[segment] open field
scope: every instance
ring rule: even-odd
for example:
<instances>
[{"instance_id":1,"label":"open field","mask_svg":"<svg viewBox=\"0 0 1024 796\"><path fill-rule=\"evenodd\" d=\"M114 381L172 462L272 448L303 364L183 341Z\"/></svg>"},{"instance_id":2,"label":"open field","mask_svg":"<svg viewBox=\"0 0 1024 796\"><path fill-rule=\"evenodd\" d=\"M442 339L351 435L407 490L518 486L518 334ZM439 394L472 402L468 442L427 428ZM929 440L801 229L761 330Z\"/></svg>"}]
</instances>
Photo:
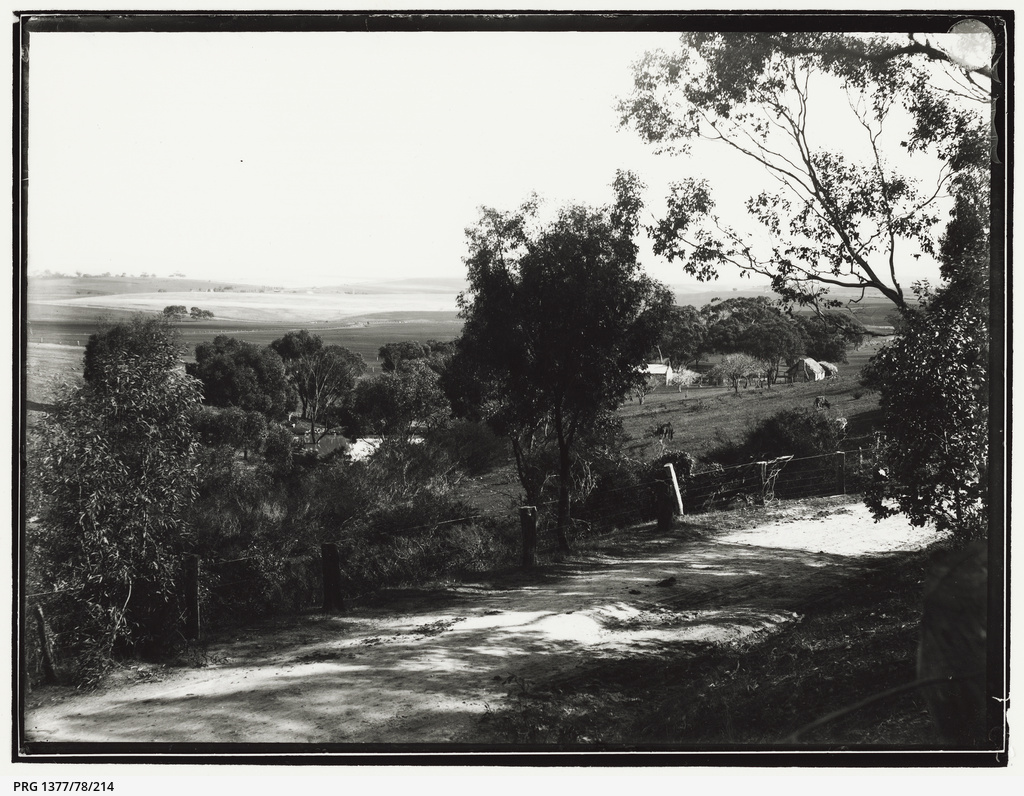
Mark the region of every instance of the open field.
<instances>
[{"instance_id":1,"label":"open field","mask_svg":"<svg viewBox=\"0 0 1024 796\"><path fill-rule=\"evenodd\" d=\"M391 311L414 312L456 312L455 295L428 293L315 293L311 291L303 293L166 292L130 293L111 295L94 295L46 300L29 300L28 321L45 313L47 307L58 306L78 310L80 317L99 316L108 312L160 312L168 305L196 306L211 311L219 320L273 323L298 323L333 322L352 317Z\"/></svg>"},{"instance_id":2,"label":"open field","mask_svg":"<svg viewBox=\"0 0 1024 796\"><path fill-rule=\"evenodd\" d=\"M167 305L180 304L212 310L216 318L204 321L185 320L176 324L187 350L188 361L196 345L224 333L263 346L291 331L304 328L321 336L327 344L342 345L360 354L372 368L380 345L405 340L455 340L462 328L453 302L459 281L428 279L294 291L231 284L178 279L76 278L30 280L25 330L27 345L26 390L29 401L48 402L54 381L79 375L85 343L104 321L120 321L139 311L158 313ZM878 400L857 387L858 370L887 338L869 337L863 347L849 353L850 363L840 366L841 381L806 385L779 385L771 390L741 390L740 398L721 388L693 388L682 394L672 388L660 387L641 405L629 402L620 410L627 430L635 442L635 454L651 453L654 442L643 442L651 425L672 421L676 436L673 447L700 455L707 445L689 437L689 429L701 428L701 438L712 425L723 438L734 437L765 416L793 405L810 405L815 395L826 395L837 411L850 419L850 435L866 433ZM856 312L866 320L883 323L892 310L880 300L865 300ZM683 303L689 298L708 300L715 295L709 292L678 296Z\"/></svg>"}]
</instances>

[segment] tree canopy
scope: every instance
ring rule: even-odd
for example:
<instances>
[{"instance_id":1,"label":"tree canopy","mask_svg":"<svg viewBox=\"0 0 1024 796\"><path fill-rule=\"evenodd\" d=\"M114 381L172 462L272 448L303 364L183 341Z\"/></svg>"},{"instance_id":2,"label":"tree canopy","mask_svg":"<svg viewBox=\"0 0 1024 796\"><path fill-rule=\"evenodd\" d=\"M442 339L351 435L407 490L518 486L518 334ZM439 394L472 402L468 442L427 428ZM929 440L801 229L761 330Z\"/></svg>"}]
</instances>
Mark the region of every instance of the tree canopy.
<instances>
[{"instance_id":1,"label":"tree canopy","mask_svg":"<svg viewBox=\"0 0 1024 796\"><path fill-rule=\"evenodd\" d=\"M939 223L948 209L947 195L988 193L990 151L991 62L970 68L926 37L828 33L684 33L679 51L650 53L635 66L633 94L619 102L623 121L649 142L678 153L700 138L721 143L743 163L762 166L778 187L748 198L747 209L762 229L755 235L718 217L710 181L685 176L672 185L666 213L651 229L656 252L682 263L685 271L703 280L714 278L723 265L771 278L774 290L788 300L819 305L834 287L877 291L902 310L907 308L904 270L911 257L935 256ZM836 148L837 123L823 124L819 117L825 97L838 91L846 95L852 115L842 133L859 137L851 147ZM903 165L912 162L931 169L926 182Z\"/></svg>"},{"instance_id":2,"label":"tree canopy","mask_svg":"<svg viewBox=\"0 0 1024 796\"><path fill-rule=\"evenodd\" d=\"M470 373L479 390L478 409L496 431L510 438L528 500L537 498L525 471L527 448L540 437L554 440L558 454L559 499L557 527L560 547L568 548L569 484L572 451L579 437L595 424L602 413L619 405L646 377L643 365L659 339L673 300L667 288L642 273L633 239L638 227L640 185L632 174L619 172L614 184L616 199L613 205L597 208L575 205L561 208L552 222L540 221L536 199L509 213L483 207L478 224L468 229L468 289L459 298L464 327L455 366Z\"/></svg>"},{"instance_id":3,"label":"tree canopy","mask_svg":"<svg viewBox=\"0 0 1024 796\"><path fill-rule=\"evenodd\" d=\"M450 416L450 407L440 384L440 376L423 361L402 361L396 370L384 372L363 380L357 385L353 397L352 412L363 429L383 437L407 439L418 429L422 431L435 428L447 422Z\"/></svg>"},{"instance_id":4,"label":"tree canopy","mask_svg":"<svg viewBox=\"0 0 1024 796\"><path fill-rule=\"evenodd\" d=\"M142 356L148 365L159 370L169 370L179 365L183 347L180 338L164 317L147 317L139 314L125 322L108 324L90 336L85 347L83 375L86 382L101 390L109 380L116 378L126 357L132 355Z\"/></svg>"},{"instance_id":5,"label":"tree canopy","mask_svg":"<svg viewBox=\"0 0 1024 796\"><path fill-rule=\"evenodd\" d=\"M295 393L288 381L281 357L272 349L219 334L212 342L197 344L195 351L195 362L186 364L186 372L202 382L205 402L211 406L228 407L234 406L263 413L269 420L283 420L295 404Z\"/></svg>"},{"instance_id":6,"label":"tree canopy","mask_svg":"<svg viewBox=\"0 0 1024 796\"><path fill-rule=\"evenodd\" d=\"M670 311L658 346L659 351L664 358L668 358L674 367L679 368L691 363L696 364L706 351L705 340L707 332L705 321L698 308L687 306L673 306Z\"/></svg>"},{"instance_id":7,"label":"tree canopy","mask_svg":"<svg viewBox=\"0 0 1024 796\"><path fill-rule=\"evenodd\" d=\"M283 335L269 345L283 360L288 377L300 400L303 418L311 421L310 433L313 443L317 441L317 422L326 423L326 417L350 395L358 378L365 372L366 366L361 356L342 346L325 346L321 337L304 329Z\"/></svg>"},{"instance_id":8,"label":"tree canopy","mask_svg":"<svg viewBox=\"0 0 1024 796\"><path fill-rule=\"evenodd\" d=\"M804 354L804 345L797 323L766 296L752 297L741 297L710 303L701 310L707 324L707 329L704 346L710 351L728 354L739 353L748 355L763 363L761 370L767 374L769 385L776 381L782 361L790 361Z\"/></svg>"}]
</instances>

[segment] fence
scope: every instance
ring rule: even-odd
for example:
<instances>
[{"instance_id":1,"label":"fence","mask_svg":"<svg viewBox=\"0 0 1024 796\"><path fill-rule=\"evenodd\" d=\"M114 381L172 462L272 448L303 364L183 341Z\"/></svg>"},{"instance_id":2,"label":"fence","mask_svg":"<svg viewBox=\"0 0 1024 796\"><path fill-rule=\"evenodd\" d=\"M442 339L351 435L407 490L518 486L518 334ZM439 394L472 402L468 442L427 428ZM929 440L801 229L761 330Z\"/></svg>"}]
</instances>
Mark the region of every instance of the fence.
<instances>
[{"instance_id":1,"label":"fence","mask_svg":"<svg viewBox=\"0 0 1024 796\"><path fill-rule=\"evenodd\" d=\"M346 599L372 589L409 583L416 576L448 575L465 562L498 567L533 566L539 554L554 552L557 498L515 510L496 510L400 528L386 527L378 547L326 543L305 555L283 557L254 553L224 560L187 556L182 560L181 628L185 639L198 639L206 630L243 623L274 612L286 612L318 607L327 612L342 610ZM854 439L845 451L806 457L790 456L688 473L658 468L620 472L590 479L590 488L578 489L567 534L571 542L599 537L619 529L657 520L660 527L670 527L673 516L792 498L833 495L860 491L873 463L869 438ZM26 627L31 668L36 677L53 679L53 638L43 606L56 597L76 598L61 590L26 594L25 615L35 628ZM351 575L361 568L362 581Z\"/></svg>"}]
</instances>

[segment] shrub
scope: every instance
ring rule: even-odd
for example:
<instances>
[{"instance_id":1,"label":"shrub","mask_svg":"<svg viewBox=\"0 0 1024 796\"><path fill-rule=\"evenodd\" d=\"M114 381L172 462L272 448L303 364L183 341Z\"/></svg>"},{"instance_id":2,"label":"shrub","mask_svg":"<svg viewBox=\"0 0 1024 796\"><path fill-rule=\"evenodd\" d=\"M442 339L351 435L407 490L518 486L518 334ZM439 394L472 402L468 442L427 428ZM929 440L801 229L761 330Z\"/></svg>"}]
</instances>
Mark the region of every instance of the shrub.
<instances>
[{"instance_id":1,"label":"shrub","mask_svg":"<svg viewBox=\"0 0 1024 796\"><path fill-rule=\"evenodd\" d=\"M596 457L585 464L579 462L574 469L585 477L574 484L577 502L572 511L572 518L586 523L592 528L624 527L648 521L654 517L653 495L648 487L646 467L640 462L620 455L610 454Z\"/></svg>"},{"instance_id":2,"label":"shrub","mask_svg":"<svg viewBox=\"0 0 1024 796\"><path fill-rule=\"evenodd\" d=\"M751 460L790 455L800 457L813 456L838 451L845 436L845 424L838 418L817 410L795 408L782 411L761 421L749 435L745 446Z\"/></svg>"},{"instance_id":3,"label":"shrub","mask_svg":"<svg viewBox=\"0 0 1024 796\"><path fill-rule=\"evenodd\" d=\"M507 462L509 454L506 440L499 437L484 423L468 421L455 421L449 427L432 431L425 435L426 442L436 446L443 451L469 475L479 475Z\"/></svg>"}]
</instances>

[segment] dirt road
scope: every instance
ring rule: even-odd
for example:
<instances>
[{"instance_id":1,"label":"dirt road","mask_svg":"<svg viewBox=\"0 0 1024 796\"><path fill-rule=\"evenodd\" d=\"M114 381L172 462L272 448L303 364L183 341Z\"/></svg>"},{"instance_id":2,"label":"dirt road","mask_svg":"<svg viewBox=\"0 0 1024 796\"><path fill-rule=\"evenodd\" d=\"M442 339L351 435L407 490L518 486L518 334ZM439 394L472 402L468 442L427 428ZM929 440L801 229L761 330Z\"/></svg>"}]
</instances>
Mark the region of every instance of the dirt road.
<instances>
[{"instance_id":1,"label":"dirt road","mask_svg":"<svg viewBox=\"0 0 1024 796\"><path fill-rule=\"evenodd\" d=\"M627 657L689 641L724 642L798 620L800 607L815 596L833 590L875 556L923 546L936 538L930 530L912 528L899 516L876 524L862 505L785 504L772 510L768 523L755 529L706 533L683 528L664 538L645 528L626 541L625 534L591 552L525 576L443 590L383 594L337 617L312 616L275 622L218 639L207 648L207 665L195 668L136 668L99 692L70 695L43 688L30 695L25 713L25 740L48 742L205 742L373 744L486 742L478 719L507 695L509 684L557 673L595 656Z\"/></svg>"}]
</instances>

